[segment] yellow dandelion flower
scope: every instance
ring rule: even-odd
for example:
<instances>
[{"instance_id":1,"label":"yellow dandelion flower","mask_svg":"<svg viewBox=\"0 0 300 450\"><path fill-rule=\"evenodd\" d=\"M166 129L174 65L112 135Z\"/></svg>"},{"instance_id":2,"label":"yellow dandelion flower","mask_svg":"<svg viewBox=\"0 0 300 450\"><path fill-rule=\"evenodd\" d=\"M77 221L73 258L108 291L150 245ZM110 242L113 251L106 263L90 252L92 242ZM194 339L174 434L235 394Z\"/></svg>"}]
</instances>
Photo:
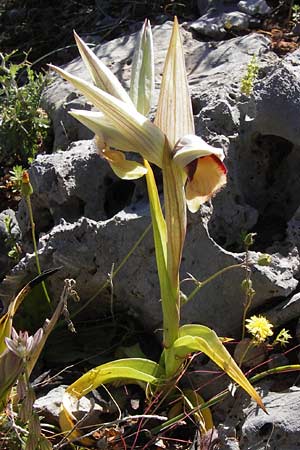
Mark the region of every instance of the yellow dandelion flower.
<instances>
[{"instance_id":1,"label":"yellow dandelion flower","mask_svg":"<svg viewBox=\"0 0 300 450\"><path fill-rule=\"evenodd\" d=\"M246 327L248 331L253 337L255 342L258 343L263 343L268 337L273 335L273 330L272 332L273 325L264 317L260 315L258 316L254 315L245 321L247 322Z\"/></svg>"}]
</instances>

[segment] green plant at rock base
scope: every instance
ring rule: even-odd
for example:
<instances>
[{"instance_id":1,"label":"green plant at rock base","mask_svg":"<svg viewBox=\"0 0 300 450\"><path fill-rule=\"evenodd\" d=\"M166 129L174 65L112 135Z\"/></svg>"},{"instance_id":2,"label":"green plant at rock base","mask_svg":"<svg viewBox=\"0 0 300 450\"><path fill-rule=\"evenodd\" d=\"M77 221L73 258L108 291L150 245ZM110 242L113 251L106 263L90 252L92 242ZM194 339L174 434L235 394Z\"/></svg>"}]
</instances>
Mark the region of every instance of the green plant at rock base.
<instances>
[{"instance_id":1,"label":"green plant at rock base","mask_svg":"<svg viewBox=\"0 0 300 450\"><path fill-rule=\"evenodd\" d=\"M241 89L240 87L241 93L242 93L248 96L252 93L253 87L253 85L257 77L259 69L257 62L257 59L255 55L253 55L250 61L247 66L247 71L244 77L242 78L241 83Z\"/></svg>"},{"instance_id":2,"label":"green plant at rock base","mask_svg":"<svg viewBox=\"0 0 300 450\"><path fill-rule=\"evenodd\" d=\"M154 123L145 117L149 112L154 81L151 27L147 21L144 25L134 59L130 98L117 79L75 33L75 38L82 58L88 69L94 84L89 83L56 67L50 66L83 94L101 112L89 111L71 111L71 115L88 127L96 134L96 141L102 158L108 162L115 173L123 179L134 179L145 175L149 197L163 316L163 350L159 363L144 358L130 358L113 361L90 370L66 389L60 419L61 428L70 440L81 438L82 434L76 427L76 419L71 410L81 397L102 384L117 382L129 382L143 385L148 396L160 392L167 396L175 386L177 378L190 354L201 351L207 355L239 385L245 389L263 409L262 400L235 362L213 330L205 326L194 324L180 326L181 295L179 285L179 271L186 232L186 204L193 213L226 183L226 169L223 163L224 155L222 149L212 147L195 134L193 117L185 67L184 56L177 19L175 19L171 40L165 62L157 111ZM164 215L161 205L150 162L162 169L164 196ZM126 160L125 151L139 153L143 161ZM186 402L193 408L191 398ZM202 417L198 404L198 413Z\"/></svg>"},{"instance_id":3,"label":"green plant at rock base","mask_svg":"<svg viewBox=\"0 0 300 450\"><path fill-rule=\"evenodd\" d=\"M10 249L8 252L8 256L13 259L17 262L20 260L22 254L22 250L15 235L13 230L14 230L15 225L12 220L11 216L8 215L4 217L4 223L6 231L8 235L6 239L5 238L5 243Z\"/></svg>"},{"instance_id":4,"label":"green plant at rock base","mask_svg":"<svg viewBox=\"0 0 300 450\"><path fill-rule=\"evenodd\" d=\"M1 125L0 130L0 164L5 163L6 167L19 163L23 165L28 165L28 159L33 158L42 148L47 137L50 124L49 119L45 111L41 109L40 104L41 95L46 82L46 80L43 74L36 75L31 68L26 55L24 61L19 64L12 63L11 60L16 51L6 55L0 53L0 121ZM18 77L22 74L28 80L20 87Z\"/></svg>"}]
</instances>

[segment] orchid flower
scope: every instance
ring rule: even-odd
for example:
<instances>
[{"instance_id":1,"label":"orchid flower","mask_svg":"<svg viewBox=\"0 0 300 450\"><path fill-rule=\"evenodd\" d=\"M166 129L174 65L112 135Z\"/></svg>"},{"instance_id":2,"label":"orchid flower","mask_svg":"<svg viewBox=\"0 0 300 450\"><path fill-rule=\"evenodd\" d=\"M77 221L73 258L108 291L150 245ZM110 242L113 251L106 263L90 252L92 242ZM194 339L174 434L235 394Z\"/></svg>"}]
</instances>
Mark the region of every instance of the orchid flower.
<instances>
[{"instance_id":1,"label":"orchid flower","mask_svg":"<svg viewBox=\"0 0 300 450\"><path fill-rule=\"evenodd\" d=\"M224 154L222 149L213 147L205 142L202 138L194 135L186 135L175 144L173 159L175 163L183 167L187 175L186 188L185 186L186 199L188 207L191 212L195 212L199 210L200 205L210 199L226 182L226 175L227 171L225 166L222 161L224 160Z\"/></svg>"}]
</instances>

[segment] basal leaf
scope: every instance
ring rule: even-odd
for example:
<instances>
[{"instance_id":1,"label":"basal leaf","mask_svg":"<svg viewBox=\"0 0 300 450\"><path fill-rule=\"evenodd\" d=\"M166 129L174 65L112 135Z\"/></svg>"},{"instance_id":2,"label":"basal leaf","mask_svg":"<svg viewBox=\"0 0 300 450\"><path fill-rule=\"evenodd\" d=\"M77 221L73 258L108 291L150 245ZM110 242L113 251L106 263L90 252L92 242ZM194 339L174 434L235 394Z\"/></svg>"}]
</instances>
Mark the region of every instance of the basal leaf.
<instances>
[{"instance_id":1,"label":"basal leaf","mask_svg":"<svg viewBox=\"0 0 300 450\"><path fill-rule=\"evenodd\" d=\"M77 422L72 410L80 398L103 384L107 384L118 381L131 383L158 384L162 375L162 371L159 365L151 360L139 358L129 358L114 361L104 364L92 369L86 373L66 389L63 399L62 410L60 414L60 423L61 429L65 432L70 432L74 427ZM76 429L67 438L72 439L78 438L81 434L80 431Z\"/></svg>"},{"instance_id":2,"label":"basal leaf","mask_svg":"<svg viewBox=\"0 0 300 450\"><path fill-rule=\"evenodd\" d=\"M247 392L258 404L263 410L266 410L259 395L251 384L247 379L232 357L222 343L214 331L207 327L200 325L192 324L182 326L179 331L179 337L174 343L173 347L168 353L168 358L171 358L170 365L172 364L178 368L180 367L180 363L187 355L196 351L201 351L204 353L224 371L231 378Z\"/></svg>"}]
</instances>

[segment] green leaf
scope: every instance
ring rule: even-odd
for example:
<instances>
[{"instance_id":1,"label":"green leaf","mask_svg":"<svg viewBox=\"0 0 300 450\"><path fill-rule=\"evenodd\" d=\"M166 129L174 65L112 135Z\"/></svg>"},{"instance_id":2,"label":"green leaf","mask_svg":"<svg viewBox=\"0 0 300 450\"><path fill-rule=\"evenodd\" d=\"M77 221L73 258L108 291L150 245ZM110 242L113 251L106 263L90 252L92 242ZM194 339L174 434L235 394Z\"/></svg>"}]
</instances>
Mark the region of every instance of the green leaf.
<instances>
[{"instance_id":1,"label":"green leaf","mask_svg":"<svg viewBox=\"0 0 300 450\"><path fill-rule=\"evenodd\" d=\"M5 338L10 336L12 324L12 317L14 317L10 315L10 312L12 308L10 308L7 313L3 315L0 319L0 355L6 350Z\"/></svg>"},{"instance_id":2,"label":"green leaf","mask_svg":"<svg viewBox=\"0 0 300 450\"><path fill-rule=\"evenodd\" d=\"M10 351L6 351L1 354L0 359L0 381L1 379L0 388L0 414L7 405L11 391L18 378L22 372L24 367L23 360L16 355Z\"/></svg>"},{"instance_id":3,"label":"green leaf","mask_svg":"<svg viewBox=\"0 0 300 450\"><path fill-rule=\"evenodd\" d=\"M49 276L59 270L59 267L54 269L50 269L45 271L41 274L36 277L24 286L21 290L11 302L8 307L7 311L0 319L0 356L6 349L5 338L10 337L12 325L13 318L16 312L23 301L28 294L34 286L38 284L44 280Z\"/></svg>"},{"instance_id":4,"label":"green leaf","mask_svg":"<svg viewBox=\"0 0 300 450\"><path fill-rule=\"evenodd\" d=\"M102 384L110 383L114 381L127 380L134 382L157 383L158 379L162 372L158 364L150 360L141 358L127 358L106 363L92 369L86 373L71 385L67 388L67 392L79 398L100 386Z\"/></svg>"},{"instance_id":5,"label":"green leaf","mask_svg":"<svg viewBox=\"0 0 300 450\"><path fill-rule=\"evenodd\" d=\"M179 294L179 273L183 249L186 233L186 202L184 188L184 173L182 169L173 163L169 147L166 144L163 161L163 182L165 206L165 213L168 239L167 264L169 275L173 286L178 292L177 301L180 305Z\"/></svg>"},{"instance_id":6,"label":"green leaf","mask_svg":"<svg viewBox=\"0 0 300 450\"><path fill-rule=\"evenodd\" d=\"M114 361L104 364L92 369L82 376L66 389L63 399L62 410L59 418L61 429L65 432L70 432L75 427L76 419L72 411L80 398L103 384L115 382L125 382L138 384L143 383L158 384L161 380L163 373L159 365L151 360L139 358L128 358ZM68 435L68 439L78 438L80 434L79 430L74 430Z\"/></svg>"},{"instance_id":7,"label":"green leaf","mask_svg":"<svg viewBox=\"0 0 300 450\"><path fill-rule=\"evenodd\" d=\"M156 184L153 172L151 166L145 159L144 163L147 170L146 179L150 205L151 214L155 244L155 248L157 252L157 262L160 267L161 265L161 273L165 275L166 266L167 260L166 262L167 255L166 251L167 235L166 225L164 217L162 211L160 201Z\"/></svg>"},{"instance_id":8,"label":"green leaf","mask_svg":"<svg viewBox=\"0 0 300 450\"><path fill-rule=\"evenodd\" d=\"M265 408L260 397L231 356L214 331L205 326L194 324L182 326L179 331L179 337L167 354L168 364L171 365L178 370L182 362L187 355L196 351L202 351L238 384L256 401L261 408L265 410Z\"/></svg>"},{"instance_id":9,"label":"green leaf","mask_svg":"<svg viewBox=\"0 0 300 450\"><path fill-rule=\"evenodd\" d=\"M269 369L265 371L255 375L250 379L253 383L271 375L277 374L286 373L294 371L300 371L300 364L289 364L291 365L280 366L273 368Z\"/></svg>"}]
</instances>

